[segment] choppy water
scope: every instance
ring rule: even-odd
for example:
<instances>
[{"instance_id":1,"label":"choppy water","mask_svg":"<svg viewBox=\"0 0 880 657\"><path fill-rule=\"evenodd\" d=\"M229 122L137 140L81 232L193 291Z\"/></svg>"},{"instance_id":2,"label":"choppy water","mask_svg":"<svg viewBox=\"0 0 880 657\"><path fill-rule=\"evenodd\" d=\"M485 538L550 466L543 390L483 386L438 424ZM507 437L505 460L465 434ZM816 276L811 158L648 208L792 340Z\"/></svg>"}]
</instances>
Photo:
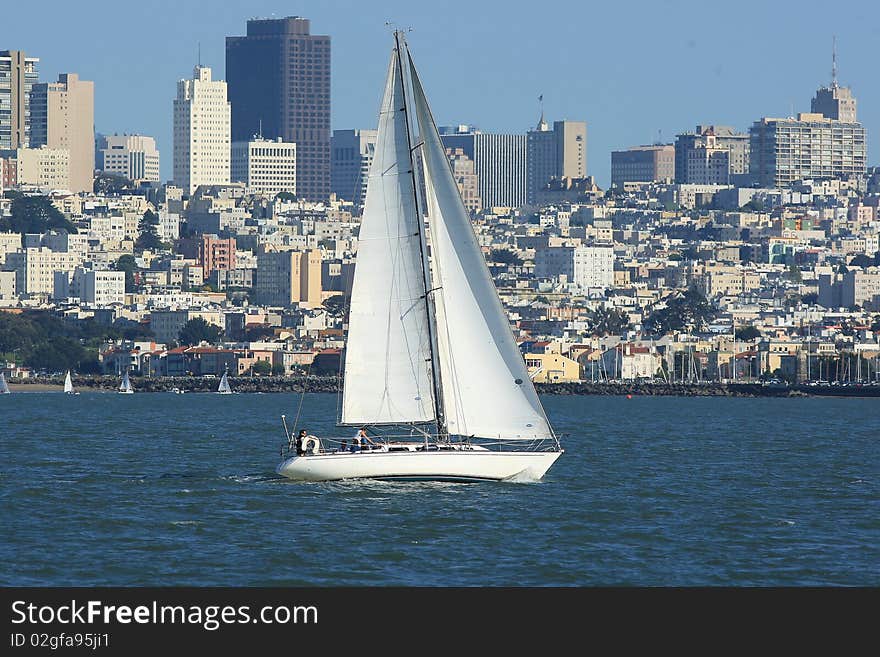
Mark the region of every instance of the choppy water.
<instances>
[{"instance_id":1,"label":"choppy water","mask_svg":"<svg viewBox=\"0 0 880 657\"><path fill-rule=\"evenodd\" d=\"M297 395L100 394L21 393L0 397L0 585L880 585L880 399L782 399L547 397L543 400L567 450L541 483L362 483L293 484L274 475L281 441L280 414L296 415ZM302 409L306 425L318 435L331 431L336 405L335 395L307 395Z\"/></svg>"}]
</instances>

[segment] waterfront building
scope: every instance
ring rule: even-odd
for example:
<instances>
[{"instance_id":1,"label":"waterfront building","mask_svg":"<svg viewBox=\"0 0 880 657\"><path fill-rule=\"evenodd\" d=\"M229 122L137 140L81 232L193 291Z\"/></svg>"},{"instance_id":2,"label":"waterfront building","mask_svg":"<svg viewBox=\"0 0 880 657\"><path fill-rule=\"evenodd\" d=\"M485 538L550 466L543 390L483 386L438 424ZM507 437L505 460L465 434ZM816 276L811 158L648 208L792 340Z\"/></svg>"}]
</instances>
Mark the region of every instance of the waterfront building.
<instances>
[{"instance_id":1,"label":"waterfront building","mask_svg":"<svg viewBox=\"0 0 880 657\"><path fill-rule=\"evenodd\" d=\"M675 145L675 182L682 184L729 184L735 180L734 176L742 176L749 173L750 151L749 134L737 133L731 126L697 125L695 132L676 135Z\"/></svg>"},{"instance_id":2,"label":"waterfront building","mask_svg":"<svg viewBox=\"0 0 880 657\"><path fill-rule=\"evenodd\" d=\"M231 161L231 178L233 182L244 182L248 192L254 194L262 194L272 198L280 192L288 192L295 195L297 191L296 183L297 165L296 144L282 141L280 137L275 140L256 138L246 141L236 141L232 142Z\"/></svg>"},{"instance_id":3,"label":"waterfront building","mask_svg":"<svg viewBox=\"0 0 880 657\"><path fill-rule=\"evenodd\" d=\"M334 130L330 143L331 161L331 191L337 198L352 202L360 214L366 193L369 172L375 149L377 130L354 129L352 130Z\"/></svg>"},{"instance_id":4,"label":"waterfront building","mask_svg":"<svg viewBox=\"0 0 880 657\"><path fill-rule=\"evenodd\" d=\"M188 321L198 318L202 319L206 322L222 329L224 325L223 313L217 311L193 309L185 310L154 310L149 313L150 328L154 334L156 342L163 343L175 342L179 339L180 331Z\"/></svg>"},{"instance_id":5,"label":"waterfront building","mask_svg":"<svg viewBox=\"0 0 880 657\"><path fill-rule=\"evenodd\" d=\"M92 192L95 169L94 98L94 85L92 81L80 80L78 75L73 73L61 73L56 83L37 83L33 85L30 112L31 125L30 140L31 147L47 146L52 149L65 149L69 151L69 190L75 193Z\"/></svg>"},{"instance_id":6,"label":"waterfront building","mask_svg":"<svg viewBox=\"0 0 880 657\"><path fill-rule=\"evenodd\" d=\"M144 182L160 182L160 157L154 139L148 136L138 135L119 135L105 136L101 135L102 146L99 167L104 173L125 177L137 183Z\"/></svg>"},{"instance_id":7,"label":"waterfront building","mask_svg":"<svg viewBox=\"0 0 880 657\"><path fill-rule=\"evenodd\" d=\"M31 113L30 109L32 86L38 82L39 73L38 68L39 58L27 57L24 51L12 50L1 50L0 55L0 151L30 147Z\"/></svg>"},{"instance_id":8,"label":"waterfront building","mask_svg":"<svg viewBox=\"0 0 880 657\"><path fill-rule=\"evenodd\" d=\"M321 306L321 254L319 250L291 251L273 251L257 254L257 266L255 280L255 295L257 303L275 306L287 306L297 303L313 308Z\"/></svg>"},{"instance_id":9,"label":"waterfront building","mask_svg":"<svg viewBox=\"0 0 880 657\"><path fill-rule=\"evenodd\" d=\"M613 187L622 187L623 183L630 182L670 182L675 180L675 148L673 144L659 144L655 145L637 146L625 150L612 152L611 161L611 182Z\"/></svg>"},{"instance_id":10,"label":"waterfront building","mask_svg":"<svg viewBox=\"0 0 880 657\"><path fill-rule=\"evenodd\" d=\"M227 83L221 80L212 80L211 68L199 65L194 68L193 79L178 81L176 98L173 104L173 174L175 184L183 189L185 193L192 195L200 185L221 185L230 183L230 104L227 98Z\"/></svg>"},{"instance_id":11,"label":"waterfront building","mask_svg":"<svg viewBox=\"0 0 880 657\"><path fill-rule=\"evenodd\" d=\"M246 36L230 36L226 38L226 73L232 107L232 140L246 141L258 134L269 139L280 139L296 144L297 195L307 200L325 201L330 193L330 123L331 107L330 86L331 64L330 36L310 34L310 20L299 17L288 17L279 19L253 19L247 21Z\"/></svg>"},{"instance_id":12,"label":"waterfront building","mask_svg":"<svg viewBox=\"0 0 880 657\"><path fill-rule=\"evenodd\" d=\"M554 122L551 130L542 113L536 129L527 133L527 174L528 188L527 201L534 204L538 193L553 179L569 178L579 179L587 176L587 127L585 122L563 120Z\"/></svg>"},{"instance_id":13,"label":"waterfront building","mask_svg":"<svg viewBox=\"0 0 880 657\"><path fill-rule=\"evenodd\" d=\"M18 185L33 185L41 189L58 190L72 190L70 176L70 151L65 148L52 148L43 146L39 148L19 148L16 152L16 176Z\"/></svg>"},{"instance_id":14,"label":"waterfront building","mask_svg":"<svg viewBox=\"0 0 880 657\"><path fill-rule=\"evenodd\" d=\"M795 118L764 118L754 123L750 131L751 141L750 173L755 182L764 187L785 187L804 179L820 179L843 178L866 174L866 130L860 123L839 121L816 113L801 113Z\"/></svg>"},{"instance_id":15,"label":"waterfront building","mask_svg":"<svg viewBox=\"0 0 880 657\"><path fill-rule=\"evenodd\" d=\"M526 204L528 196L528 155L527 136L515 134L493 134L483 133L468 125L439 128L441 140L446 149L461 149L466 156L474 162L474 168L479 184L481 205L485 208L502 207L516 208Z\"/></svg>"}]
</instances>

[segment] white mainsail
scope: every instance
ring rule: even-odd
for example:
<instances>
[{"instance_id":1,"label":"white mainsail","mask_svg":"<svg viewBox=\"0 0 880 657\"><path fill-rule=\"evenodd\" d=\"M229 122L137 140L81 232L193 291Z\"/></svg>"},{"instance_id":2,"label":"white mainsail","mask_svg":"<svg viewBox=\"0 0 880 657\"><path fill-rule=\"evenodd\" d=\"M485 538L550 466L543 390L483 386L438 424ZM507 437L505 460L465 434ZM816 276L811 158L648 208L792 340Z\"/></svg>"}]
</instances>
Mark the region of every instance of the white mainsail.
<instances>
[{"instance_id":1,"label":"white mainsail","mask_svg":"<svg viewBox=\"0 0 880 657\"><path fill-rule=\"evenodd\" d=\"M218 389L218 393L223 394L231 394L232 392L231 388L228 381L227 373L224 372L219 385Z\"/></svg>"},{"instance_id":2,"label":"white mainsail","mask_svg":"<svg viewBox=\"0 0 880 657\"><path fill-rule=\"evenodd\" d=\"M427 422L434 420L430 348L420 236L420 220L416 207L402 83L396 55L393 51L380 110L375 151L370 171L358 242L356 270L354 275L346 350L341 423L346 424L369 424Z\"/></svg>"},{"instance_id":3,"label":"white mainsail","mask_svg":"<svg viewBox=\"0 0 880 657\"><path fill-rule=\"evenodd\" d=\"M0 394L9 394L10 390L8 386L3 372L0 372Z\"/></svg>"},{"instance_id":4,"label":"white mainsail","mask_svg":"<svg viewBox=\"0 0 880 657\"><path fill-rule=\"evenodd\" d=\"M437 324L438 355L445 420L449 434L506 439L542 439L554 437L546 415L527 372L523 357L514 340L509 323L480 249L469 217L463 203L415 68L407 52L419 129L419 138L423 142L422 157L432 259L432 283Z\"/></svg>"},{"instance_id":5,"label":"white mainsail","mask_svg":"<svg viewBox=\"0 0 880 657\"><path fill-rule=\"evenodd\" d=\"M65 377L64 386L64 392L69 394L74 392L71 375L69 370L68 370Z\"/></svg>"},{"instance_id":6,"label":"white mainsail","mask_svg":"<svg viewBox=\"0 0 880 657\"><path fill-rule=\"evenodd\" d=\"M124 373L122 381L119 388L119 392L127 394L134 392L131 386L128 371L127 369Z\"/></svg>"}]
</instances>

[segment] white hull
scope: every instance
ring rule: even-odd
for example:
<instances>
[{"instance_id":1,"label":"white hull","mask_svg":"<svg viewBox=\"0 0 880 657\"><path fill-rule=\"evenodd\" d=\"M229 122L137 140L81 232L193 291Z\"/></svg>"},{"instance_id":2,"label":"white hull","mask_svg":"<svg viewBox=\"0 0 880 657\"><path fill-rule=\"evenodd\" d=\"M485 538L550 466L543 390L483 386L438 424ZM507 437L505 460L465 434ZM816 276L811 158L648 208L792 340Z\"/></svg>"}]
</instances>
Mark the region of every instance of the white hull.
<instances>
[{"instance_id":1,"label":"white hull","mask_svg":"<svg viewBox=\"0 0 880 657\"><path fill-rule=\"evenodd\" d=\"M505 480L520 476L528 480L540 480L563 452L504 452L474 449L470 450L439 452L378 452L334 453L298 456L285 459L277 468L277 473L294 480L314 482L364 478L388 479L469 480Z\"/></svg>"}]
</instances>

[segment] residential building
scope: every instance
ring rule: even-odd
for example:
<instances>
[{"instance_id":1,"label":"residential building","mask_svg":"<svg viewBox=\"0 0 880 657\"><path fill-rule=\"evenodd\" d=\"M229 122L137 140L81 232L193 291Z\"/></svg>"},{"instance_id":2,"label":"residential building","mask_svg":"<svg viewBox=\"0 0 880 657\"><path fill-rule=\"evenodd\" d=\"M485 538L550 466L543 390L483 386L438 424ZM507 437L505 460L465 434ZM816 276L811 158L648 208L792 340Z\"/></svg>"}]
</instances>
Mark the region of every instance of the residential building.
<instances>
[{"instance_id":1,"label":"residential building","mask_svg":"<svg viewBox=\"0 0 880 657\"><path fill-rule=\"evenodd\" d=\"M184 257L197 260L201 267L205 278L209 277L215 270L230 270L236 268L236 242L234 238L223 239L214 234L203 234L197 237L181 240L179 244L179 251Z\"/></svg>"},{"instance_id":2,"label":"residential building","mask_svg":"<svg viewBox=\"0 0 880 657\"><path fill-rule=\"evenodd\" d=\"M604 290L614 285L614 255L613 248L609 246L553 246L535 249L535 277L557 279L560 283L573 285L584 292L597 289Z\"/></svg>"},{"instance_id":3,"label":"residential building","mask_svg":"<svg viewBox=\"0 0 880 657\"><path fill-rule=\"evenodd\" d=\"M611 181L613 187L622 187L623 183L630 182L672 182L675 178L675 148L673 144L659 144L633 147L622 151L613 151L611 159Z\"/></svg>"},{"instance_id":4,"label":"residential building","mask_svg":"<svg viewBox=\"0 0 880 657\"><path fill-rule=\"evenodd\" d=\"M750 151L750 142L748 134L736 132L731 126L697 125L695 132L676 135L675 145L675 182L682 184L729 184L735 180L734 176L743 176L749 173Z\"/></svg>"},{"instance_id":5,"label":"residential building","mask_svg":"<svg viewBox=\"0 0 880 657\"><path fill-rule=\"evenodd\" d=\"M94 85L92 81L80 80L78 75L73 73L61 73L56 83L38 83L33 85L31 100L31 126L30 143L31 147L47 146L52 149L65 149L69 151L69 190L75 193L92 192L95 169Z\"/></svg>"},{"instance_id":6,"label":"residential building","mask_svg":"<svg viewBox=\"0 0 880 657\"><path fill-rule=\"evenodd\" d=\"M1 50L0 55L0 151L30 147L31 111L30 107L32 86L38 82L38 58L27 57L25 52L16 50Z\"/></svg>"},{"instance_id":7,"label":"residential building","mask_svg":"<svg viewBox=\"0 0 880 657\"><path fill-rule=\"evenodd\" d=\"M227 98L227 83L221 80L212 80L211 68L199 65L194 68L193 79L179 81L177 87L177 97L174 101L173 158L173 173L175 184L182 189L191 196L200 185L221 185L230 183L230 104Z\"/></svg>"},{"instance_id":8,"label":"residential building","mask_svg":"<svg viewBox=\"0 0 880 657\"><path fill-rule=\"evenodd\" d=\"M866 174L866 130L860 123L839 121L816 113L800 113L797 118L764 118L754 123L751 129L751 149L750 172L753 179L763 187L785 187L804 179L823 179L842 178Z\"/></svg>"},{"instance_id":9,"label":"residential building","mask_svg":"<svg viewBox=\"0 0 880 657\"><path fill-rule=\"evenodd\" d=\"M45 247L24 248L16 252L7 254L5 268L16 272L16 289L18 294L37 295L53 295L55 282L54 275L57 271L72 272L78 265L82 264L82 258L76 252L57 252Z\"/></svg>"},{"instance_id":10,"label":"residential building","mask_svg":"<svg viewBox=\"0 0 880 657\"><path fill-rule=\"evenodd\" d=\"M526 353L524 357L530 379L534 382L541 383L560 383L577 382L580 378L580 367L578 362L558 353Z\"/></svg>"},{"instance_id":11,"label":"residential building","mask_svg":"<svg viewBox=\"0 0 880 657\"><path fill-rule=\"evenodd\" d=\"M551 179L569 178L574 179L584 178L587 174L587 127L585 122L571 121L555 121L551 130L542 113L536 129L527 133L527 170L528 192L527 199L529 203L535 203L538 191L544 188Z\"/></svg>"},{"instance_id":12,"label":"residential building","mask_svg":"<svg viewBox=\"0 0 880 657\"><path fill-rule=\"evenodd\" d=\"M296 303L311 307L321 306L321 254L317 249L307 251L273 251L258 254L255 281L255 296L258 303L276 306L286 306Z\"/></svg>"},{"instance_id":13,"label":"residential building","mask_svg":"<svg viewBox=\"0 0 880 657\"><path fill-rule=\"evenodd\" d=\"M374 154L377 134L377 130L354 129L352 130L334 130L330 143L330 161L331 181L330 190L337 198L353 202L359 214L362 209L367 187L368 177Z\"/></svg>"},{"instance_id":14,"label":"residential building","mask_svg":"<svg viewBox=\"0 0 880 657\"><path fill-rule=\"evenodd\" d=\"M528 159L527 136L514 134L493 134L483 133L469 125L461 125L453 127L440 127L440 136L445 149L461 149L466 156L474 162L475 173L479 182L481 204L484 208L503 207L515 208L526 204L528 196Z\"/></svg>"},{"instance_id":15,"label":"residential building","mask_svg":"<svg viewBox=\"0 0 880 657\"><path fill-rule=\"evenodd\" d=\"M16 280L17 276L15 271L6 271L0 270L0 300L10 300L15 299L17 295L16 288Z\"/></svg>"},{"instance_id":16,"label":"residential building","mask_svg":"<svg viewBox=\"0 0 880 657\"><path fill-rule=\"evenodd\" d=\"M160 182L160 156L153 138L141 135L114 135L101 137L105 145L101 150L100 169L105 173L125 177L137 183L144 182Z\"/></svg>"},{"instance_id":17,"label":"residential building","mask_svg":"<svg viewBox=\"0 0 880 657\"><path fill-rule=\"evenodd\" d=\"M55 272L53 297L57 299L77 298L83 303L95 307L105 307L115 303L124 305L125 285L125 271L95 270L84 267L76 267L72 272L62 271Z\"/></svg>"},{"instance_id":18,"label":"residential building","mask_svg":"<svg viewBox=\"0 0 880 657\"><path fill-rule=\"evenodd\" d=\"M255 135L296 143L297 195L307 200L322 201L328 198L330 191L331 42L329 36L310 34L310 20L299 17L287 17L279 19L248 19L246 36L230 36L226 38L226 74L229 87L229 98L233 107L232 140L247 141Z\"/></svg>"},{"instance_id":19,"label":"residential building","mask_svg":"<svg viewBox=\"0 0 880 657\"><path fill-rule=\"evenodd\" d=\"M42 189L59 190L72 190L70 175L70 151L65 148L52 148L44 146L38 148L19 148L16 153L16 163L17 185L33 185Z\"/></svg>"},{"instance_id":20,"label":"residential building","mask_svg":"<svg viewBox=\"0 0 880 657\"><path fill-rule=\"evenodd\" d=\"M257 138L246 141L233 141L231 155L231 178L233 182L244 182L249 193L273 197L282 191L296 195L297 156L296 151L296 144L282 141L280 137L275 140Z\"/></svg>"},{"instance_id":21,"label":"residential building","mask_svg":"<svg viewBox=\"0 0 880 657\"><path fill-rule=\"evenodd\" d=\"M188 321L198 318L217 327L224 328L224 322L222 313L218 311L204 310L155 310L150 313L150 328L154 333L156 342L167 343L178 340L181 330Z\"/></svg>"}]
</instances>

